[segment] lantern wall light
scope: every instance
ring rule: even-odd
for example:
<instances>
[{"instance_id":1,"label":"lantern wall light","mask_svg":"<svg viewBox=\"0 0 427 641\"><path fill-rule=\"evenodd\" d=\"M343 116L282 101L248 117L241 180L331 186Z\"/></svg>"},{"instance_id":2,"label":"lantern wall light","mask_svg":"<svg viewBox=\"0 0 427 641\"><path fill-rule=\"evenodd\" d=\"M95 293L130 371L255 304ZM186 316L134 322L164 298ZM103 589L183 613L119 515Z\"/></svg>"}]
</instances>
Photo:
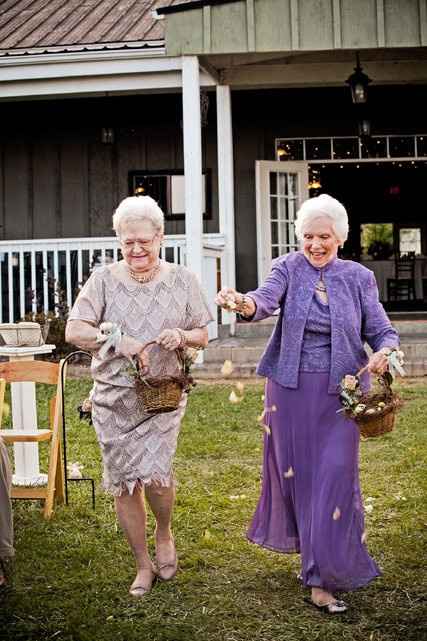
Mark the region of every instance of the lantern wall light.
<instances>
[{"instance_id":1,"label":"lantern wall light","mask_svg":"<svg viewBox=\"0 0 427 641\"><path fill-rule=\"evenodd\" d=\"M372 80L362 71L362 67L360 66L359 53L356 53L356 61L357 63L353 73L349 76L346 82L350 87L352 96L352 100L354 104L363 104L367 102L367 91L368 85Z\"/></svg>"}]
</instances>

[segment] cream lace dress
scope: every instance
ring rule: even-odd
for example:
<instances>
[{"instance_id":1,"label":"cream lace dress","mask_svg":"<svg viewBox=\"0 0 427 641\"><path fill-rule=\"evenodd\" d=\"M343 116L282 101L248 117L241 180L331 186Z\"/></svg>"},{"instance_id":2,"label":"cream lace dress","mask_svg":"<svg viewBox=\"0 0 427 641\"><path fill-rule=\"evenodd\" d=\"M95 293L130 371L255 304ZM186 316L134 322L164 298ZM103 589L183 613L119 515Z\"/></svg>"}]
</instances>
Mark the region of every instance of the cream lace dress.
<instances>
[{"instance_id":1,"label":"cream lace dress","mask_svg":"<svg viewBox=\"0 0 427 641\"><path fill-rule=\"evenodd\" d=\"M176 450L178 433L188 399L184 393L179 407L176 411L152 416L146 414L141 400L136 394L133 381L126 372L129 362L110 349L105 358L101 359L94 353L91 369L94 382L92 394L93 422L101 449L104 467L104 485L106 490L114 495L120 495L125 488L132 494L135 487L154 482L168 487L172 481L172 461ZM144 343L155 339L162 330L177 327L188 330L205 326L213 319L196 276L185 267L162 262L162 270L153 281L141 284L130 278L122 261L98 269L89 278L79 295L69 315L69 319L87 321L96 327L105 320L117 323L125 334L136 338ZM150 348L150 374L155 376L177 373L178 367L175 352L169 352L156 345Z\"/></svg>"}]
</instances>

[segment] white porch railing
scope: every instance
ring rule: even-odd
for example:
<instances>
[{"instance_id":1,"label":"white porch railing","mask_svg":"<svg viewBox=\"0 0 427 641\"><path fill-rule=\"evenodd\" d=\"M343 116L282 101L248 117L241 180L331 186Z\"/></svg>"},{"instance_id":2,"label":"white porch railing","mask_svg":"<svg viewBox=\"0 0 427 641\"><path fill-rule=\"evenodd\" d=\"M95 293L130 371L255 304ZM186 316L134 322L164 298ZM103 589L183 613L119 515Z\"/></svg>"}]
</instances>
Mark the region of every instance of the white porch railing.
<instances>
[{"instance_id":1,"label":"white porch railing","mask_svg":"<svg viewBox=\"0 0 427 641\"><path fill-rule=\"evenodd\" d=\"M77 238L10 241L0 241L0 322L15 322L23 319L26 315L40 312L57 314L59 303L65 303L70 309L79 290L93 269L107 262L115 261L121 256L118 241L113 237L101 237L99 238ZM203 279L205 289L211 293L217 290L217 272L222 270L221 261L224 245L224 236L220 234L204 234L205 260ZM185 265L186 251L186 239L184 235L166 235L160 256L169 262Z\"/></svg>"}]
</instances>

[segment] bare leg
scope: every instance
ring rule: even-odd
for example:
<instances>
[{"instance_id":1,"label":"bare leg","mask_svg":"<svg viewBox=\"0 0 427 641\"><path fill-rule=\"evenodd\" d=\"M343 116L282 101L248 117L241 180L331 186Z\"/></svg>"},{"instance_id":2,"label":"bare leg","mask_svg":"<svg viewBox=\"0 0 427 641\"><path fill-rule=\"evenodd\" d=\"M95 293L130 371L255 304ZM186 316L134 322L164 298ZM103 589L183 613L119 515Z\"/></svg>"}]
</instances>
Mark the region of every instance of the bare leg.
<instances>
[{"instance_id":1,"label":"bare leg","mask_svg":"<svg viewBox=\"0 0 427 641\"><path fill-rule=\"evenodd\" d=\"M173 509L175 498L175 489L173 486L165 487L153 484L145 486L145 494L156 520L156 530L155 534L156 542L156 555L159 573L159 576L165 580L171 579L176 573L177 565L176 552L171 527L171 522Z\"/></svg>"},{"instance_id":2,"label":"bare leg","mask_svg":"<svg viewBox=\"0 0 427 641\"><path fill-rule=\"evenodd\" d=\"M131 594L135 596L142 596L151 589L152 582L154 577L153 566L148 551L146 537L146 514L143 495L140 490L135 489L132 495L127 493L115 498L115 504L117 516L135 558L137 569L137 575L130 589Z\"/></svg>"}]
</instances>

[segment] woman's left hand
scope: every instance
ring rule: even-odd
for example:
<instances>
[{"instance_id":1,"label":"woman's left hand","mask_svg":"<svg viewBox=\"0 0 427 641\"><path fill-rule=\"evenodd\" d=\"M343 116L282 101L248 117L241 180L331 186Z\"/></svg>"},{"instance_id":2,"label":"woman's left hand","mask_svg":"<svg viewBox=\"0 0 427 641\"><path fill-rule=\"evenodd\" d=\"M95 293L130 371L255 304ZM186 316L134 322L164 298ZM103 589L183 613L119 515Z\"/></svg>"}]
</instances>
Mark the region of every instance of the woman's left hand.
<instances>
[{"instance_id":1,"label":"woman's left hand","mask_svg":"<svg viewBox=\"0 0 427 641\"><path fill-rule=\"evenodd\" d=\"M181 335L178 329L164 329L159 335L156 339L156 342L167 350L172 351L178 348L181 344Z\"/></svg>"},{"instance_id":2,"label":"woman's left hand","mask_svg":"<svg viewBox=\"0 0 427 641\"><path fill-rule=\"evenodd\" d=\"M388 368L388 360L386 355L381 351L374 353L370 356L368 363L368 371L374 374L383 374Z\"/></svg>"}]
</instances>

